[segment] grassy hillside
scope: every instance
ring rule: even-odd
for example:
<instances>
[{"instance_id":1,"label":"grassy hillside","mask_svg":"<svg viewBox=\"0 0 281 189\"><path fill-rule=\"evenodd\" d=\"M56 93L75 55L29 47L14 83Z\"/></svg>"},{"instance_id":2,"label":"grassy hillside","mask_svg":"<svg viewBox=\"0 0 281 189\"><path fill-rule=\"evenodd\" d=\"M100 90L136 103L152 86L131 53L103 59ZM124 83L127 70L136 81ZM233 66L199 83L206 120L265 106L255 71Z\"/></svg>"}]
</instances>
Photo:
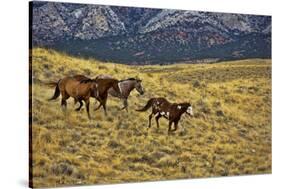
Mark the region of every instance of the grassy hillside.
<instances>
[{"instance_id":1,"label":"grassy hillside","mask_svg":"<svg viewBox=\"0 0 281 189\"><path fill-rule=\"evenodd\" d=\"M38 48L33 50L32 69L33 82L32 87L33 122L32 127L32 153L33 182L35 187L39 187L101 183L113 183L171 179L206 177L250 174L271 173L271 60L254 59L212 64L202 64L192 65L180 64L165 66L130 66L79 59L52 51ZM90 109L93 119L89 121L84 107L81 112L75 112L73 100L69 98L67 112L63 113L60 107L60 100L50 102L46 100L53 95L54 88L45 85L44 81L56 81L61 78L72 74L84 74L93 78L99 74L109 74L119 79L124 79L130 77L140 77L143 81L143 86L146 92L141 97L135 90L129 98L129 113L119 110L122 102L117 99L110 97L108 101L108 116L104 117L103 110L93 111L95 99L91 99ZM154 118L151 129L147 129L149 111L141 113L133 110L144 105L150 97L165 97L173 102L180 102L189 101L193 106L195 116L191 118L183 116L180 122L178 131L167 136L168 123L164 118L160 122L160 129L157 130Z\"/></svg>"}]
</instances>

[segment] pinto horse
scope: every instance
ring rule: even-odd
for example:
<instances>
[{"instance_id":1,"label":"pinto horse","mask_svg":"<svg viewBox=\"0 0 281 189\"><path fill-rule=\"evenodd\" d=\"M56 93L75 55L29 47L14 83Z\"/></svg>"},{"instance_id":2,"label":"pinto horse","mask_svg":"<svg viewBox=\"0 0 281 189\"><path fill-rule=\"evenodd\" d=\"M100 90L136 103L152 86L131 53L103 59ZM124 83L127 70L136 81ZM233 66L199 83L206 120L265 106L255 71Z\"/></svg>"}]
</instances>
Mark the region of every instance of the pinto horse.
<instances>
[{"instance_id":1,"label":"pinto horse","mask_svg":"<svg viewBox=\"0 0 281 189\"><path fill-rule=\"evenodd\" d=\"M132 90L133 91L135 88L141 96L142 95L144 94L144 90L141 83L142 83L142 80L133 78L127 78L129 79L119 80L119 84L118 82L120 92L119 92L112 87L108 91L109 94L114 97L119 98L123 101L123 106L121 109L121 110L126 109L127 112L128 110L128 98ZM99 75L95 78L98 79L113 79L113 77L109 75Z\"/></svg>"},{"instance_id":2,"label":"pinto horse","mask_svg":"<svg viewBox=\"0 0 281 189\"><path fill-rule=\"evenodd\" d=\"M172 131L176 131L178 126L178 123L182 115L182 114L186 113L191 116L193 116L193 112L192 107L190 103L171 103L167 100L164 98L151 98L143 108L136 110L137 111L142 111L140 112L147 111L151 106L152 108L152 112L149 116L149 123L148 128L152 127L151 126L151 120L154 114L157 125L157 128L159 128L159 120L162 116L163 117L169 120L169 123L168 134ZM172 130L171 131L172 125L174 122L174 129Z\"/></svg>"}]
</instances>

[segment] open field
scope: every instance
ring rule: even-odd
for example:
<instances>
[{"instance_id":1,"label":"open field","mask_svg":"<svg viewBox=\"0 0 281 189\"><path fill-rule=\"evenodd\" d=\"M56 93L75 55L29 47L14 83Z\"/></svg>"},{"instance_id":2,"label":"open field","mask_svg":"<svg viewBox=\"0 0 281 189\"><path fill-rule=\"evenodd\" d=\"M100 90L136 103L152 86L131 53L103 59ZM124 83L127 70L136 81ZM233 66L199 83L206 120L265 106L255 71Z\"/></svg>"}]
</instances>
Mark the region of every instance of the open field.
<instances>
[{"instance_id":1,"label":"open field","mask_svg":"<svg viewBox=\"0 0 281 189\"><path fill-rule=\"evenodd\" d=\"M32 75L33 79L32 90L32 161L33 183L34 187L40 187L70 185L132 182L154 180L174 179L253 174L271 173L271 60L254 59L210 64L180 64L161 66L131 66L100 62L95 60L85 60L72 57L49 50L37 48L32 50ZM44 85L44 81L56 81L62 77L76 74L84 74L93 78L99 74L109 74L119 79L124 79L130 77L138 77L142 79L145 92L141 97L135 90L129 98L129 113L120 110L121 101L110 96L108 100L108 114L106 118L102 110L93 111L95 99L91 99L91 110L92 120L88 120L84 106L81 112L75 112L73 100L69 99L67 112L63 113L60 107L60 100L50 102L46 100L53 95L54 88ZM171 135L167 135L168 123L166 119L160 119L160 127L159 131L153 118L151 129L147 129L149 111L140 113L133 110L145 105L149 97L165 97L172 102L191 102L195 114L193 118L183 116L179 124L179 129Z\"/></svg>"}]
</instances>

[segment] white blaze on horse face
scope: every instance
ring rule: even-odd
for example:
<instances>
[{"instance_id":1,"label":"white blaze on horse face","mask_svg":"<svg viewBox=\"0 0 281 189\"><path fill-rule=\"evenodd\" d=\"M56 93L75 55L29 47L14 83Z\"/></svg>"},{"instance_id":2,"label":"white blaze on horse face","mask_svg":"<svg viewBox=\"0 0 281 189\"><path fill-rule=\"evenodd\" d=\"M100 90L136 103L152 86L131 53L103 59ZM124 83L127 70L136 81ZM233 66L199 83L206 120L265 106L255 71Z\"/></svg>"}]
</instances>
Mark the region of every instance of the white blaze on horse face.
<instances>
[{"instance_id":1,"label":"white blaze on horse face","mask_svg":"<svg viewBox=\"0 0 281 189\"><path fill-rule=\"evenodd\" d=\"M179 105L176 107L179 109L181 109L181 106Z\"/></svg>"},{"instance_id":2,"label":"white blaze on horse face","mask_svg":"<svg viewBox=\"0 0 281 189\"><path fill-rule=\"evenodd\" d=\"M188 114L193 115L193 111L192 106L189 106L186 111Z\"/></svg>"}]
</instances>

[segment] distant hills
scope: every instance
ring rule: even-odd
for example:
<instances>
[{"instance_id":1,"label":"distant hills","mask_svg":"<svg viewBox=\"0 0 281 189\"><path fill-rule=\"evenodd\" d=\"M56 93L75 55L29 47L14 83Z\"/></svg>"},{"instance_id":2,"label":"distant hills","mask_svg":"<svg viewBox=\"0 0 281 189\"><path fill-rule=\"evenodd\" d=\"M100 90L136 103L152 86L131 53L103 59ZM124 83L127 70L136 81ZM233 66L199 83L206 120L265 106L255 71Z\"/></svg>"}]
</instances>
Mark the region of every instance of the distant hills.
<instances>
[{"instance_id":1,"label":"distant hills","mask_svg":"<svg viewBox=\"0 0 281 189\"><path fill-rule=\"evenodd\" d=\"M271 58L271 16L266 16L202 12L177 10L157 9L124 7L78 4L66 3L43 2L31 2L32 20L31 24L32 40L32 46L49 47L77 56L88 57L93 57L105 61L111 61L129 64L157 64L161 63L165 64L183 61L190 63L201 61L212 61L251 58Z\"/></svg>"}]
</instances>

